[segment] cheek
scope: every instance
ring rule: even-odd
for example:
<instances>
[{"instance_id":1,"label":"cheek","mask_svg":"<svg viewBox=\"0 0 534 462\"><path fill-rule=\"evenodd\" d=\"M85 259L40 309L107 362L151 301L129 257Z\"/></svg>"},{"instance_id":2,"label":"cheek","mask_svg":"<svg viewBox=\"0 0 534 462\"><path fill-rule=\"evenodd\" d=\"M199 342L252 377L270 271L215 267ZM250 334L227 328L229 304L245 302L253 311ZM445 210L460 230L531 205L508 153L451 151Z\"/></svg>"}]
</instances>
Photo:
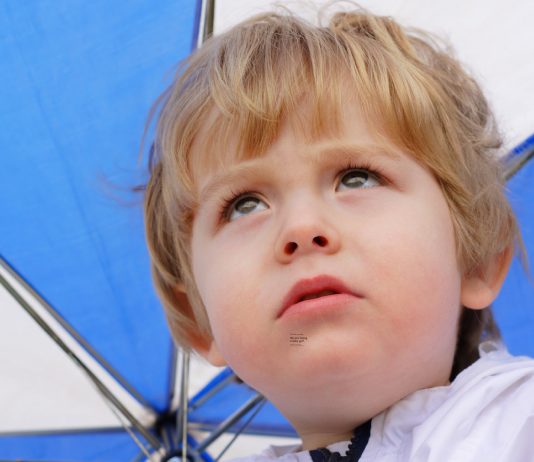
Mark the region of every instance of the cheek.
<instances>
[{"instance_id":1,"label":"cheek","mask_svg":"<svg viewBox=\"0 0 534 462\"><path fill-rule=\"evenodd\" d=\"M250 351L246 346L252 336L256 335L254 328L253 317L258 316L257 309L254 304L258 298L260 285L253 269L247 264L248 259L232 251L232 246L219 244L207 241L202 243L194 243L192 249L193 272L201 299L206 309L215 341L226 360L231 364L236 352Z\"/></svg>"},{"instance_id":2,"label":"cheek","mask_svg":"<svg viewBox=\"0 0 534 462\"><path fill-rule=\"evenodd\" d=\"M448 282L457 279L459 271L456 256L456 247L453 226L445 200L440 197L421 203L417 208L412 205L417 202L400 203L393 218L389 216L377 229L385 229L381 244L381 251L387 263L387 255L391 256L389 267L395 272L400 274L405 278L415 278L437 287L446 286Z\"/></svg>"},{"instance_id":3,"label":"cheek","mask_svg":"<svg viewBox=\"0 0 534 462\"><path fill-rule=\"evenodd\" d=\"M377 256L373 270L373 285L378 288L381 303L390 307L388 311L390 319L405 336L420 335L423 340L427 335L448 336L455 331L456 323L460 308L460 275L456 259L456 249L452 224L446 204L438 202L436 207L398 207L394 220L388 217L389 228L386 222L374 228L383 230L381 239L377 240L376 232L370 239L374 239L373 253Z\"/></svg>"}]
</instances>

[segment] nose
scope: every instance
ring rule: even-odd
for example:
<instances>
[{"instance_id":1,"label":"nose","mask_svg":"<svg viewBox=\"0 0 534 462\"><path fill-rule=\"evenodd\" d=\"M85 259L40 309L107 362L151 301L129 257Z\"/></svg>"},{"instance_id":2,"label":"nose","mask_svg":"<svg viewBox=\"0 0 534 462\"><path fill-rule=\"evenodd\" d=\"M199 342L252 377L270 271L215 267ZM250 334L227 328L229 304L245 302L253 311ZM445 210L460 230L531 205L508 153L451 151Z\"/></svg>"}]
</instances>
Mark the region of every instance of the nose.
<instances>
[{"instance_id":1,"label":"nose","mask_svg":"<svg viewBox=\"0 0 534 462\"><path fill-rule=\"evenodd\" d=\"M340 247L340 236L333 224L327 222L312 214L304 216L300 213L298 218L285 223L280 232L275 247L275 255L278 261L282 263L288 263L302 255L315 253L332 254L337 252Z\"/></svg>"}]
</instances>

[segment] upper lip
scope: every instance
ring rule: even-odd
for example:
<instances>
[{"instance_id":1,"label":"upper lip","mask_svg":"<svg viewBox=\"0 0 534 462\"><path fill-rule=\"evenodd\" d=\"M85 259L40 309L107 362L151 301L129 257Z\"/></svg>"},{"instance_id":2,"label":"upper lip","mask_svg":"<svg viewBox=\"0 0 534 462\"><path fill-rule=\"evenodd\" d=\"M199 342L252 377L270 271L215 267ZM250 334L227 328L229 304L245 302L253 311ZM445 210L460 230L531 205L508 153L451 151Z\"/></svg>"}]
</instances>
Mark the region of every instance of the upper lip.
<instances>
[{"instance_id":1,"label":"upper lip","mask_svg":"<svg viewBox=\"0 0 534 462\"><path fill-rule=\"evenodd\" d=\"M355 293L348 288L342 281L335 277L327 275L320 275L314 277L300 280L292 287L285 297L277 317L281 317L286 310L292 305L299 302L304 296L318 293L322 291L329 290L339 293L344 293L359 297L361 296Z\"/></svg>"}]
</instances>

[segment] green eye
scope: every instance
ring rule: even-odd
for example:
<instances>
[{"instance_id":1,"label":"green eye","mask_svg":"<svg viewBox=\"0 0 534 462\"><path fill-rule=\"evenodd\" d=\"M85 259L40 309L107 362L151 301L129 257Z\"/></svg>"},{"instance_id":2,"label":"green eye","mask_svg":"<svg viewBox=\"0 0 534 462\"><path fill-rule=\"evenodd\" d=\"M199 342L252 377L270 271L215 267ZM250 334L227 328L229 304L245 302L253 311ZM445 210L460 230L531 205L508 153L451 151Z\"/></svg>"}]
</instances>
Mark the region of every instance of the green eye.
<instances>
[{"instance_id":1,"label":"green eye","mask_svg":"<svg viewBox=\"0 0 534 462\"><path fill-rule=\"evenodd\" d=\"M340 179L339 184L337 190L349 189L353 189L368 188L376 186L380 184L377 176L365 169L350 169L343 174Z\"/></svg>"},{"instance_id":2,"label":"green eye","mask_svg":"<svg viewBox=\"0 0 534 462\"><path fill-rule=\"evenodd\" d=\"M232 221L246 215L260 211L268 208L264 201L257 197L248 195L246 196L242 196L235 201L233 203L229 208L228 213L229 221Z\"/></svg>"}]
</instances>

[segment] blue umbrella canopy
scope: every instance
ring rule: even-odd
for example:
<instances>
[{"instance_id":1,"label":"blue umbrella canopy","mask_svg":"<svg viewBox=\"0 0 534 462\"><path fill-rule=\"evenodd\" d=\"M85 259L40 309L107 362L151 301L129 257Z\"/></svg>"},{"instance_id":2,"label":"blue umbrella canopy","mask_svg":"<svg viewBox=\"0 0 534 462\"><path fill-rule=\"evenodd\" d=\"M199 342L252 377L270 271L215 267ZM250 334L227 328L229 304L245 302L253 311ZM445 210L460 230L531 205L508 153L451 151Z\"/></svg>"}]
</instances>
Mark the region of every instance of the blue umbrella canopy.
<instances>
[{"instance_id":1,"label":"blue umbrella canopy","mask_svg":"<svg viewBox=\"0 0 534 462\"><path fill-rule=\"evenodd\" d=\"M165 408L169 391L168 381L154 379L169 363L172 342L165 332L164 319L151 287L148 260L142 229L142 215L138 197L127 196L127 187L142 180L136 162L140 138L150 103L162 91L162 77L192 48L195 5L191 2L161 1L156 12L148 2L85 2L75 9L69 1L53 2L7 2L0 5L3 36L2 83L2 167L0 174L2 209L0 246L3 256L109 364L110 368L157 409Z\"/></svg>"},{"instance_id":2,"label":"blue umbrella canopy","mask_svg":"<svg viewBox=\"0 0 534 462\"><path fill-rule=\"evenodd\" d=\"M184 58L196 44L201 2L171 0L158 2L157 7L145 0L122 2L80 2L45 0L38 2L7 1L0 4L0 48L2 52L0 98L2 165L0 169L0 250L4 263L40 295L51 313L107 371L119 383L147 410L157 415L170 407L174 376L174 351L162 312L151 285L139 197L130 192L131 187L145 180L144 166L137 163L140 141L149 107L170 81L178 61ZM92 460L124 460L140 452L127 432L115 430L72 434L66 430L45 436L13 435L0 437L0 459L11 457Z\"/></svg>"},{"instance_id":3,"label":"blue umbrella canopy","mask_svg":"<svg viewBox=\"0 0 534 462\"><path fill-rule=\"evenodd\" d=\"M501 330L505 343L511 352L518 355L526 355L534 357L534 275L532 271L534 259L534 169L534 134L513 150L508 156L507 163L512 175L508 182L508 196L519 222L525 246L527 261L523 262L519 256L513 260L510 271L506 279L501 292L494 304L495 317Z\"/></svg>"}]
</instances>

